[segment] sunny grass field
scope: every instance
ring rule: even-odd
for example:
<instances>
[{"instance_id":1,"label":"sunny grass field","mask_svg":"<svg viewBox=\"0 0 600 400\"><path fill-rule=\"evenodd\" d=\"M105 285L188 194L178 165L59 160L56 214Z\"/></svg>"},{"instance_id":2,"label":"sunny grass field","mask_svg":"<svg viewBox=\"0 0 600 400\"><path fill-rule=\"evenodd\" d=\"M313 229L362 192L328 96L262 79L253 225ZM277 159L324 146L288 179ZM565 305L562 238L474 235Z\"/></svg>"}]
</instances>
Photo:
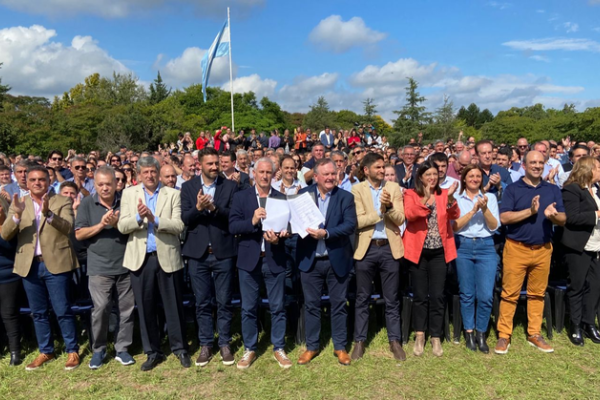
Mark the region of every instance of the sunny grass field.
<instances>
[{"instance_id":1,"label":"sunny grass field","mask_svg":"<svg viewBox=\"0 0 600 400\"><path fill-rule=\"evenodd\" d=\"M435 359L428 342L425 355L419 358L412 356L413 336L406 348L408 355L407 361L399 364L389 354L385 330L372 329L365 358L348 367L340 366L332 355L333 347L329 341L321 354L308 366L294 366L285 372L275 363L268 342L268 335L262 334L259 351L260 357L248 371L240 371L233 367L224 367L216 356L206 368L181 369L177 359L172 355L154 370L146 373L140 371L139 367L146 357L142 354L137 333L133 353L137 362L133 367L123 367L112 359L98 371L92 371L87 367L90 357L86 342L82 344L83 363L79 369L68 372L63 369L67 357L63 353L58 360L37 371L26 372L23 365L13 369L8 366L8 358L0 359L0 399L29 399L33 397L50 399L324 399L600 399L600 346L587 341L585 347L577 348L571 345L564 331L554 336L555 354L545 354L527 344L522 324L518 324L509 354L504 356L468 352L464 346L464 340L460 345L444 342L444 357ZM295 361L302 349L290 339L288 345L289 356ZM33 344L28 344L26 362L30 362L38 353ZM242 353L240 336L236 336L234 343L238 360ZM194 361L198 353L196 340L190 342ZM493 332L488 344L492 347L496 341ZM191 324L187 338L195 337ZM234 331L239 332L239 318L234 325ZM324 326L324 334L328 334L328 327Z\"/></svg>"}]
</instances>

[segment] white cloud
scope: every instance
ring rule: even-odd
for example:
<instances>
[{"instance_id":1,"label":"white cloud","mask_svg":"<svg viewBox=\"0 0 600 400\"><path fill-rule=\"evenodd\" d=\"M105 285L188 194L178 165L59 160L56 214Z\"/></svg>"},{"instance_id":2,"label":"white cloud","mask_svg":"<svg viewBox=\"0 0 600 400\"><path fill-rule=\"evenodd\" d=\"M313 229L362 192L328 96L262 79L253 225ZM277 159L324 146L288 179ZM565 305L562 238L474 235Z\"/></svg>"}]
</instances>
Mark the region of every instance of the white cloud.
<instances>
[{"instance_id":1,"label":"white cloud","mask_svg":"<svg viewBox=\"0 0 600 400\"><path fill-rule=\"evenodd\" d=\"M181 56L175 58L167 61L163 64L164 55L159 54L153 68L161 70L161 75L166 84L178 88L188 86L192 84L198 84L202 83L202 76L201 61L207 50L196 47L191 47L184 50ZM228 57L218 57L213 60L209 80L209 86L217 86L229 80L229 64ZM233 67L234 77L237 70L235 62Z\"/></svg>"},{"instance_id":2,"label":"white cloud","mask_svg":"<svg viewBox=\"0 0 600 400\"><path fill-rule=\"evenodd\" d=\"M589 4L592 5L600 5L600 0L589 0Z\"/></svg>"},{"instance_id":3,"label":"white cloud","mask_svg":"<svg viewBox=\"0 0 600 400\"><path fill-rule=\"evenodd\" d=\"M255 93L257 99L260 99L265 96L272 98L275 93L275 88L277 84L276 80L267 79L263 79L257 74L253 74L249 76L240 77L233 80L233 89L234 93L245 93L251 91ZM223 84L221 88L226 91L230 91L230 84L228 82Z\"/></svg>"},{"instance_id":4,"label":"white cloud","mask_svg":"<svg viewBox=\"0 0 600 400\"><path fill-rule=\"evenodd\" d=\"M502 10L512 7L512 3L491 1L487 4L490 6Z\"/></svg>"},{"instance_id":5,"label":"white cloud","mask_svg":"<svg viewBox=\"0 0 600 400\"><path fill-rule=\"evenodd\" d=\"M562 26L565 28L567 33L574 33L578 31L579 29L579 25L576 23L569 22L565 22Z\"/></svg>"},{"instance_id":6,"label":"white cloud","mask_svg":"<svg viewBox=\"0 0 600 400\"><path fill-rule=\"evenodd\" d=\"M3 82L12 87L12 94L21 94L50 97L61 94L82 81L88 76L96 72L104 76L111 76L113 72L122 73L131 72L124 64L113 58L90 36L75 36L69 46L50 40L57 35L56 30L48 29L39 25L34 25L30 27L13 27L0 30L0 59L4 64L1 71Z\"/></svg>"},{"instance_id":7,"label":"white cloud","mask_svg":"<svg viewBox=\"0 0 600 400\"><path fill-rule=\"evenodd\" d=\"M537 9L539 10L536 10L536 12L541 14L545 13L545 10L541 9Z\"/></svg>"},{"instance_id":8,"label":"white cloud","mask_svg":"<svg viewBox=\"0 0 600 400\"><path fill-rule=\"evenodd\" d=\"M594 28L591 29L596 32L600 32L600 27L596 27Z\"/></svg>"},{"instance_id":9,"label":"white cloud","mask_svg":"<svg viewBox=\"0 0 600 400\"><path fill-rule=\"evenodd\" d=\"M581 51L600 52L600 43L590 39L547 38L543 39L521 40L509 41L501 44L514 49L521 50L546 51L554 50L577 51Z\"/></svg>"},{"instance_id":10,"label":"white cloud","mask_svg":"<svg viewBox=\"0 0 600 400\"><path fill-rule=\"evenodd\" d=\"M293 84L285 85L281 88L277 94L277 99L281 102L284 109L292 111L307 111L310 105L316 102L318 96L325 96L329 98L336 95L334 90L339 78L339 73L324 73L320 75L308 77L298 77L294 80Z\"/></svg>"},{"instance_id":11,"label":"white cloud","mask_svg":"<svg viewBox=\"0 0 600 400\"><path fill-rule=\"evenodd\" d=\"M549 63L550 61L551 60L547 57L542 55L533 55L529 57L529 58L533 60L538 61Z\"/></svg>"},{"instance_id":12,"label":"white cloud","mask_svg":"<svg viewBox=\"0 0 600 400\"><path fill-rule=\"evenodd\" d=\"M191 6L199 14L205 16L225 16L227 5L232 7L238 15L244 16L252 8L263 5L266 0L230 0L226 4L220 0L131 0L106 0L102 1L94 0L0 0L0 4L8 8L23 12L59 17L84 14L89 15L96 15L106 18L120 18L153 10L162 7L173 8Z\"/></svg>"},{"instance_id":13,"label":"white cloud","mask_svg":"<svg viewBox=\"0 0 600 400\"><path fill-rule=\"evenodd\" d=\"M386 38L387 34L373 30L366 25L362 18L358 17L354 17L344 23L340 15L331 15L325 19L321 20L319 24L313 29L309 35L309 40L320 49L337 53L343 53L354 47L360 47L373 45Z\"/></svg>"}]
</instances>

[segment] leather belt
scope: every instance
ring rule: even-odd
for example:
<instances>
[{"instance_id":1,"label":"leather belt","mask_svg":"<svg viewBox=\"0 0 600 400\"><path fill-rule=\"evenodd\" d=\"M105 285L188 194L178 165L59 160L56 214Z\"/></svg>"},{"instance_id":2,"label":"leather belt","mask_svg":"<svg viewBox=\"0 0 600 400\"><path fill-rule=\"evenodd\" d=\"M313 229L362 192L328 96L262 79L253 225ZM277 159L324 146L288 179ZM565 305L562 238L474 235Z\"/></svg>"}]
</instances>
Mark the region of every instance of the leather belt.
<instances>
[{"instance_id":1,"label":"leather belt","mask_svg":"<svg viewBox=\"0 0 600 400\"><path fill-rule=\"evenodd\" d=\"M213 250L211 246L208 246L207 249L208 254L213 254Z\"/></svg>"},{"instance_id":2,"label":"leather belt","mask_svg":"<svg viewBox=\"0 0 600 400\"><path fill-rule=\"evenodd\" d=\"M389 244L389 240L387 239L373 239L372 241L371 239L371 244L372 244L379 247L385 246Z\"/></svg>"},{"instance_id":3,"label":"leather belt","mask_svg":"<svg viewBox=\"0 0 600 400\"><path fill-rule=\"evenodd\" d=\"M321 256L319 257L315 256L315 259L318 260L329 260L329 256L328 255L326 256Z\"/></svg>"},{"instance_id":4,"label":"leather belt","mask_svg":"<svg viewBox=\"0 0 600 400\"><path fill-rule=\"evenodd\" d=\"M528 244L521 242L508 238L506 240L523 247L525 247L531 250L538 250L545 247L546 245L547 244L535 245Z\"/></svg>"},{"instance_id":5,"label":"leather belt","mask_svg":"<svg viewBox=\"0 0 600 400\"><path fill-rule=\"evenodd\" d=\"M146 253L146 257L157 256L157 251L151 251L153 252L148 252Z\"/></svg>"},{"instance_id":6,"label":"leather belt","mask_svg":"<svg viewBox=\"0 0 600 400\"><path fill-rule=\"evenodd\" d=\"M266 253L261 251L260 253L260 257L265 257L266 254L264 254Z\"/></svg>"},{"instance_id":7,"label":"leather belt","mask_svg":"<svg viewBox=\"0 0 600 400\"><path fill-rule=\"evenodd\" d=\"M44 261L43 257L41 256L34 256L33 260L39 263L43 263Z\"/></svg>"}]
</instances>

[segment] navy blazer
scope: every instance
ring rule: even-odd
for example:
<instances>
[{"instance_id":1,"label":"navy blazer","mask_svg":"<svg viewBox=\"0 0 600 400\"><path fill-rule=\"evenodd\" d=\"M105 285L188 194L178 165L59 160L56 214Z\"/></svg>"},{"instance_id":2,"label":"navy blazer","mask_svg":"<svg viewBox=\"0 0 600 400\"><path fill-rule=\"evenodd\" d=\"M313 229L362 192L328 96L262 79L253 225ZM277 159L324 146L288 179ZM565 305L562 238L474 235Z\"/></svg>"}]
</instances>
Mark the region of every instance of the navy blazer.
<instances>
[{"instance_id":1,"label":"navy blazer","mask_svg":"<svg viewBox=\"0 0 600 400\"><path fill-rule=\"evenodd\" d=\"M562 244L578 252L582 252L591 236L596 224L596 214L598 208L595 200L588 190L580 188L577 183L571 183L562 189L563 202L567 219L561 239Z\"/></svg>"},{"instance_id":2,"label":"navy blazer","mask_svg":"<svg viewBox=\"0 0 600 400\"><path fill-rule=\"evenodd\" d=\"M253 225L252 220L255 210L259 208L255 187L252 187L238 192L234 195L233 202L230 212L229 227L231 234L238 236L238 251L237 268L247 271L252 271L257 267L261 251L261 243L263 239L263 235L262 224ZM272 273L279 273L285 271L286 265L285 240L280 239L278 245L273 245L265 240L265 258ZM272 188L269 197L271 198L286 199L286 196Z\"/></svg>"},{"instance_id":3,"label":"navy blazer","mask_svg":"<svg viewBox=\"0 0 600 400\"><path fill-rule=\"evenodd\" d=\"M237 252L234 235L229 232L229 216L234 194L237 190L237 183L217 176L214 200L216 211L212 213L205 210L201 212L196 209L198 191L202 190L202 182L201 177L197 176L183 183L181 190L181 218L188 230L182 249L182 256L199 259L204 255L210 242L214 254L217 259L224 259L234 257Z\"/></svg>"},{"instance_id":4,"label":"navy blazer","mask_svg":"<svg viewBox=\"0 0 600 400\"><path fill-rule=\"evenodd\" d=\"M350 193L337 187L332 190L328 206L324 227L328 231L329 235L325 242L330 262L333 269L337 276L342 277L347 275L351 270L353 266L353 251L352 240L354 240L357 224L357 217L354 196ZM316 250L318 241L308 235L303 239L299 237L297 244L297 257L298 267L301 271L308 272L312 267L314 263ZM300 190L299 194L308 192L316 202L319 195L317 185L313 184Z\"/></svg>"},{"instance_id":5,"label":"navy blazer","mask_svg":"<svg viewBox=\"0 0 600 400\"><path fill-rule=\"evenodd\" d=\"M420 165L418 164L414 164L413 167L411 179L406 183L402 180L406 177L406 168L404 164L398 164L393 168L395 168L397 180L402 187L408 189L413 189L415 186L415 179L417 179L417 171Z\"/></svg>"}]
</instances>

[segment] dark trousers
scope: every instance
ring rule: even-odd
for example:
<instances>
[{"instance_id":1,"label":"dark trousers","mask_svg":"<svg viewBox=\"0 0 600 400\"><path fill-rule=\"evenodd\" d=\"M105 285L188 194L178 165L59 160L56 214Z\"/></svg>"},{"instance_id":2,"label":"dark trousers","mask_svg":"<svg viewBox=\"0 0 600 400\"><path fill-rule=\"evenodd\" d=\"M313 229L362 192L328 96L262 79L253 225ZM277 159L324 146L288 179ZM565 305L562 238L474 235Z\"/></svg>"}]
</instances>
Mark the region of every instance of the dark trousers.
<instances>
[{"instance_id":1,"label":"dark trousers","mask_svg":"<svg viewBox=\"0 0 600 400\"><path fill-rule=\"evenodd\" d=\"M264 257L259 259L257 266L251 272L239 268L238 272L240 284L242 316L242 335L245 348L251 351L256 351L258 342L258 312L260 300L260 288L263 283L266 289L271 317L271 340L274 351L283 349L285 344L286 318L284 297L285 287L285 271L274 274L270 269Z\"/></svg>"},{"instance_id":2,"label":"dark trousers","mask_svg":"<svg viewBox=\"0 0 600 400\"><path fill-rule=\"evenodd\" d=\"M17 280L9 283L0 284L0 314L8 339L9 352L15 352L20 350L20 338L19 315L18 292L21 284L21 280Z\"/></svg>"},{"instance_id":3,"label":"dark trousers","mask_svg":"<svg viewBox=\"0 0 600 400\"><path fill-rule=\"evenodd\" d=\"M199 329L198 336L200 346L212 346L214 341L213 303L216 298L217 310L217 321L218 343L219 347L228 345L231 341L231 326L233 317L232 294L234 259L230 258L219 260L207 251L205 255L199 259L189 258L188 263L188 269L196 301L196 317Z\"/></svg>"},{"instance_id":4,"label":"dark trousers","mask_svg":"<svg viewBox=\"0 0 600 400\"><path fill-rule=\"evenodd\" d=\"M57 274L50 273L43 262L34 261L28 275L22 280L34 321L34 325L40 353L50 354L54 352L54 345L49 318L50 303L57 318L65 345L67 353L78 352L79 348L77 341L76 322L70 303L70 288L72 280L72 273L68 272Z\"/></svg>"},{"instance_id":5,"label":"dark trousers","mask_svg":"<svg viewBox=\"0 0 600 400\"><path fill-rule=\"evenodd\" d=\"M160 345L160 328L158 324L158 300L162 299L167 326L168 335L172 352L177 355L187 352L187 345L185 340L184 319L182 297L182 286L183 270L170 273L163 272L156 255L148 256L139 270L130 272L132 286L140 320L140 330L144 352L148 355L163 354Z\"/></svg>"},{"instance_id":6,"label":"dark trousers","mask_svg":"<svg viewBox=\"0 0 600 400\"><path fill-rule=\"evenodd\" d=\"M571 324L576 325L583 323L594 325L596 314L600 299L600 261L598 257L598 253L586 252L577 252L566 248L565 259L567 263L569 275L567 294L569 301Z\"/></svg>"},{"instance_id":7,"label":"dark trousers","mask_svg":"<svg viewBox=\"0 0 600 400\"><path fill-rule=\"evenodd\" d=\"M414 294L413 305L413 326L415 331L420 332L424 332L429 325L429 333L431 337L442 337L443 331L444 309L444 292L447 270L443 248L437 249L423 249L418 264L411 263L410 267L411 279Z\"/></svg>"},{"instance_id":8,"label":"dark trousers","mask_svg":"<svg viewBox=\"0 0 600 400\"><path fill-rule=\"evenodd\" d=\"M373 281L377 273L380 274L383 297L385 301L385 309L386 325L389 341L401 341L400 316L400 304L398 295L400 279L399 266L399 261L393 258L389 244L382 246L371 245L362 260L355 262L357 288L356 295L354 337L355 341L365 341L367 337L369 317L369 303L373 288Z\"/></svg>"},{"instance_id":9,"label":"dark trousers","mask_svg":"<svg viewBox=\"0 0 600 400\"><path fill-rule=\"evenodd\" d=\"M345 350L347 339L347 320L346 295L349 275L342 277L337 276L331 266L329 259L315 259L313 266L308 272L301 272L301 280L304 296L304 301L306 340L307 349L313 351L318 351L320 347L321 313L321 297L324 285L327 284L329 298L331 305L331 332L335 350Z\"/></svg>"},{"instance_id":10,"label":"dark trousers","mask_svg":"<svg viewBox=\"0 0 600 400\"><path fill-rule=\"evenodd\" d=\"M296 294L294 290L297 286L298 274L296 259L296 251L298 236L297 234L293 234L290 238L286 239L285 243L286 261L286 281L285 279L286 294L292 295Z\"/></svg>"}]
</instances>

